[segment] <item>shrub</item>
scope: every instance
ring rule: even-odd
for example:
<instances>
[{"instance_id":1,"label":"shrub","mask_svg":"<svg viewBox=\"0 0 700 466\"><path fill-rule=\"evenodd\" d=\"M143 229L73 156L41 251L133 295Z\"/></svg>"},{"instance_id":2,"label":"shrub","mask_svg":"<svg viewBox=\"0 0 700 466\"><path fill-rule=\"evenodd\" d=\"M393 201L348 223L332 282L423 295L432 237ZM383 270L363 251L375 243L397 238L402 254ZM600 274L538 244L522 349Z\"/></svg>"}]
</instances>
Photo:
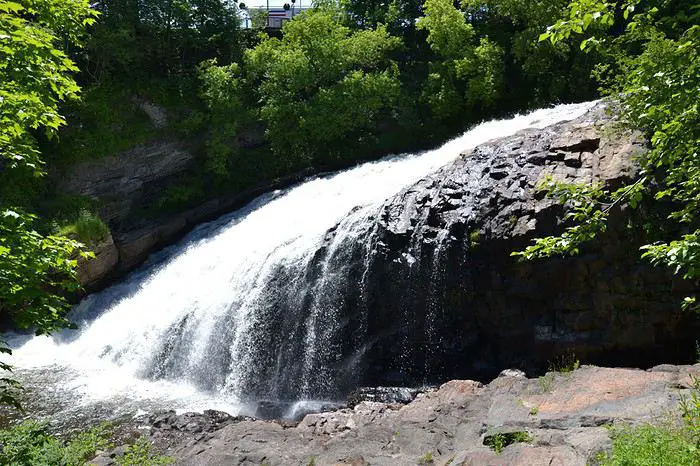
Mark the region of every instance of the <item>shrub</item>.
<instances>
[{"instance_id":1,"label":"shrub","mask_svg":"<svg viewBox=\"0 0 700 466\"><path fill-rule=\"evenodd\" d=\"M680 420L676 418L657 424L648 424L632 427L626 427L612 431L613 443L612 451L608 454L600 454L598 460L602 466L635 465L664 465L671 466L700 465L700 380L693 377L693 387L688 395L682 395L679 405L680 411Z\"/></svg>"},{"instance_id":2,"label":"shrub","mask_svg":"<svg viewBox=\"0 0 700 466\"><path fill-rule=\"evenodd\" d=\"M580 362L573 351L569 351L559 355L549 362L549 367L550 371L564 374L568 374L580 368Z\"/></svg>"},{"instance_id":3,"label":"shrub","mask_svg":"<svg viewBox=\"0 0 700 466\"><path fill-rule=\"evenodd\" d=\"M109 228L101 219L97 214L87 210L81 210L75 222L61 227L58 232L61 236L73 237L86 244L94 244L98 243L106 237L110 232Z\"/></svg>"},{"instance_id":4,"label":"shrub","mask_svg":"<svg viewBox=\"0 0 700 466\"><path fill-rule=\"evenodd\" d=\"M108 430L104 425L77 435L66 444L49 433L46 424L34 421L28 421L0 432L0 464L16 466L80 466L95 455L96 451L110 446L107 438Z\"/></svg>"},{"instance_id":5,"label":"shrub","mask_svg":"<svg viewBox=\"0 0 700 466\"><path fill-rule=\"evenodd\" d=\"M434 460L433 453L431 452L427 452L427 453L420 457L417 461L417 465L424 466L430 465L434 464Z\"/></svg>"},{"instance_id":6,"label":"shrub","mask_svg":"<svg viewBox=\"0 0 700 466\"><path fill-rule=\"evenodd\" d=\"M489 447L497 454L499 454L508 446L515 443L530 443L534 440L527 431L516 431L507 433L499 432L491 435L487 435L483 440L483 444Z\"/></svg>"},{"instance_id":7,"label":"shrub","mask_svg":"<svg viewBox=\"0 0 700 466\"><path fill-rule=\"evenodd\" d=\"M0 464L11 466L82 466L96 455L98 450L104 450L114 447L108 439L112 433L109 424L103 424L90 430L77 434L67 442L62 441L49 432L47 424L35 421L27 421L19 425L0 431ZM115 459L117 466L161 466L173 463L173 459L152 452L152 445L145 439L139 438L137 442L127 448L123 454Z\"/></svg>"},{"instance_id":8,"label":"shrub","mask_svg":"<svg viewBox=\"0 0 700 466\"><path fill-rule=\"evenodd\" d=\"M162 456L152 452L152 445L142 437L137 440L137 442L130 446L122 456L115 459L118 466L160 466L172 464L174 461L171 457Z\"/></svg>"},{"instance_id":9,"label":"shrub","mask_svg":"<svg viewBox=\"0 0 700 466\"><path fill-rule=\"evenodd\" d=\"M641 426L624 428L613 432L613 447L610 455L602 455L599 459L601 466L635 465L700 465L700 456L695 445L682 429L669 426L661 427L647 424Z\"/></svg>"}]
</instances>

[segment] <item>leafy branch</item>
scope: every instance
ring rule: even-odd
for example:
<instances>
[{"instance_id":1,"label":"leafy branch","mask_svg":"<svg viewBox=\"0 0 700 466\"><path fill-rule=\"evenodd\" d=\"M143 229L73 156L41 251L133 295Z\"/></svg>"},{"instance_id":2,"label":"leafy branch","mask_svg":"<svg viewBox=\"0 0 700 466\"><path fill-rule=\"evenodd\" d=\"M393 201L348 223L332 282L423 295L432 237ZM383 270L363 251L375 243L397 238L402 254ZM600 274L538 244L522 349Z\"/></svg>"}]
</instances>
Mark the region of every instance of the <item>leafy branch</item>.
<instances>
[{"instance_id":1,"label":"leafy branch","mask_svg":"<svg viewBox=\"0 0 700 466\"><path fill-rule=\"evenodd\" d=\"M617 19L628 22L624 34L606 44L609 54L626 73L617 73L607 84L607 92L620 100L620 118L631 127L640 128L649 136L651 148L640 160L642 178L610 195L596 186L567 185L546 185L549 194L568 204L571 209L565 219L576 224L568 227L562 235L536 239L533 245L514 255L527 259L579 253L580 244L593 239L606 228L609 212L615 204L627 199L631 207L636 207L641 199L646 198L653 203L670 205L673 210L667 219L679 236L674 239L658 241L641 247L642 257L655 266L666 266L685 279L696 280L700 277L700 106L696 95L700 86L700 27L692 22L700 18L698 6L689 6L683 15L692 25L676 37L668 37L662 26L671 19L662 17L663 2L647 2L642 10L640 1L611 2L599 0L581 0L570 3L567 17L550 26L540 38L554 43L567 40L574 35L588 35L587 41L602 43L591 30L593 23L609 29ZM698 309L696 296L688 296L682 305L686 309ZM642 35L633 34L639 24L645 25L646 33ZM611 202L607 208L600 208L603 198Z\"/></svg>"}]
</instances>

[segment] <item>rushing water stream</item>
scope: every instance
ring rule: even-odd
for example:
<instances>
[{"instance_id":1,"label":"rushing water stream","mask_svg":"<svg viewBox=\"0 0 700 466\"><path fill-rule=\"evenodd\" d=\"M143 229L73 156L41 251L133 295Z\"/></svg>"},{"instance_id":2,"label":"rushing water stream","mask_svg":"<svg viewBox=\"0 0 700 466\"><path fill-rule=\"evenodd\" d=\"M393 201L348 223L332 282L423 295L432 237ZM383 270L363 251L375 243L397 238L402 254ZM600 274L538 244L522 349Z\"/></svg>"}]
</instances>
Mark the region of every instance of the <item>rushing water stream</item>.
<instances>
[{"instance_id":1,"label":"rushing water stream","mask_svg":"<svg viewBox=\"0 0 700 466\"><path fill-rule=\"evenodd\" d=\"M343 246L350 241L365 241L368 255L373 247L366 234L373 224L373 215L386 199L457 157L463 151L494 138L508 136L524 128L541 127L578 117L594 104L586 103L540 110L524 116L481 124L438 149L418 154L394 156L322 178L313 178L295 187L262 196L244 208L196 229L181 243L153 256L144 267L113 287L89 297L73 310L72 318L81 330L64 332L52 337L12 338L19 377L30 388L30 408L57 419L91 411L102 418L148 410L167 408L182 410L220 409L232 413L254 414L260 400L290 402L288 415L318 400L334 400L357 384L365 349L360 342L350 355L342 350L340 329L347 324L337 312L350 278L343 273ZM323 245L325 261L310 271L310 263ZM363 329L360 321L353 333L361 341ZM349 286L363 286L361 277ZM329 244L326 232L335 229Z\"/></svg>"}]
</instances>

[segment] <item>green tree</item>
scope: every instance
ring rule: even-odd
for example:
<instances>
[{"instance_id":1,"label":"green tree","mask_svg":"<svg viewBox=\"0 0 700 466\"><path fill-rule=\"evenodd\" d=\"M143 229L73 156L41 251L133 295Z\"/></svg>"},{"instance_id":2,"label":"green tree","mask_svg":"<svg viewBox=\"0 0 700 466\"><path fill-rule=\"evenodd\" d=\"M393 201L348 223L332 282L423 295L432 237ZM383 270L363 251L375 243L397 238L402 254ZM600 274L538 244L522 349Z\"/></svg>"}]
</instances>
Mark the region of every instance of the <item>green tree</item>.
<instances>
[{"instance_id":1,"label":"green tree","mask_svg":"<svg viewBox=\"0 0 700 466\"><path fill-rule=\"evenodd\" d=\"M245 123L249 122L251 118L244 98L245 94L239 65L235 63L227 66L217 66L217 60L204 61L200 66L201 96L207 106L209 119L208 123L209 133L206 143L206 170L215 175L221 177L228 175L235 166L235 160L239 154L238 148L235 137Z\"/></svg>"},{"instance_id":2,"label":"green tree","mask_svg":"<svg viewBox=\"0 0 700 466\"><path fill-rule=\"evenodd\" d=\"M86 25L92 22L94 16L85 0L23 0L19 2L1 0L0 5L0 50L3 58L0 67L0 186L14 186L13 180L27 176L38 177L42 175L44 163L34 137L40 132L50 138L65 122L59 112L59 102L76 98L79 88L71 76L76 70L75 64L56 45L67 42L78 43ZM74 253L81 245L69 239L42 235L36 217L12 206L23 193L3 190L0 200L0 312L4 323L23 328L34 328L39 335L70 325L64 317L68 306L63 294L77 289ZM0 402L17 404L11 390L16 386L8 377L0 380ZM11 366L2 362L0 369L9 370ZM0 352L9 353L7 348L0 346Z\"/></svg>"},{"instance_id":3,"label":"green tree","mask_svg":"<svg viewBox=\"0 0 700 466\"><path fill-rule=\"evenodd\" d=\"M604 64L597 73L605 79L607 90L619 103L618 108L621 119L630 126L643 129L650 139L651 148L641 160L642 175L638 181L613 192L597 187L594 196L581 196L589 187L570 187L552 184L548 188L566 202L572 203L583 214L572 218L575 222L561 236L537 239L533 245L519 254L526 258L544 257L577 252L580 244L593 238L605 229L611 206L620 202L627 202L633 207L649 203L660 212L671 206L666 228L655 231L656 241L642 247L642 256L656 265L666 265L686 279L697 280L700 276L700 115L698 97L700 85L700 10L692 2L638 1L609 2L600 0L588 0L572 2L566 16L542 34L541 39L557 42L579 35L586 35L580 47L601 49L613 62ZM696 296L688 296L685 307L696 307Z\"/></svg>"},{"instance_id":4,"label":"green tree","mask_svg":"<svg viewBox=\"0 0 700 466\"><path fill-rule=\"evenodd\" d=\"M408 47L413 48L419 45L415 41L415 23L422 13L422 0L393 0L386 2L379 2L372 0L341 0L340 5L347 16L346 22L349 27L363 29L374 28L380 24L385 24L391 33L400 37Z\"/></svg>"},{"instance_id":5,"label":"green tree","mask_svg":"<svg viewBox=\"0 0 700 466\"><path fill-rule=\"evenodd\" d=\"M137 82L148 79L195 75L197 65L204 60L215 58L227 65L241 57L242 41L237 3L218 0L106 0L99 3L102 15L95 27L87 46L88 60L84 67L92 78L101 81L107 78Z\"/></svg>"},{"instance_id":6,"label":"green tree","mask_svg":"<svg viewBox=\"0 0 700 466\"><path fill-rule=\"evenodd\" d=\"M261 104L260 117L267 125L267 135L277 156L287 159L290 166L300 162L336 160L368 145L381 134L381 125L386 118L390 118L400 93L397 65L390 59L390 53L401 45L399 39L391 36L383 26L354 32L342 24L339 12L328 8L320 8L305 13L284 25L282 39L265 37L255 48L246 51L244 64L246 76L251 88L256 90Z\"/></svg>"},{"instance_id":7,"label":"green tree","mask_svg":"<svg viewBox=\"0 0 700 466\"><path fill-rule=\"evenodd\" d=\"M584 100L592 98L596 91L595 82L591 77L590 72L595 63L596 55L583 53L576 42L538 42L538 37L545 28L560 18L570 0L463 0L463 7L478 36L487 35L505 51L505 99L513 106L542 106L554 101Z\"/></svg>"},{"instance_id":8,"label":"green tree","mask_svg":"<svg viewBox=\"0 0 700 466\"><path fill-rule=\"evenodd\" d=\"M426 0L424 4L424 16L418 20L418 29L428 31L427 42L438 57L431 65L431 70L426 81L423 98L430 106L437 117L443 119L472 112L482 107L490 107L494 105L502 91L503 75L503 49L487 37L477 38L473 26L467 22L464 13L456 8L451 0Z\"/></svg>"}]
</instances>

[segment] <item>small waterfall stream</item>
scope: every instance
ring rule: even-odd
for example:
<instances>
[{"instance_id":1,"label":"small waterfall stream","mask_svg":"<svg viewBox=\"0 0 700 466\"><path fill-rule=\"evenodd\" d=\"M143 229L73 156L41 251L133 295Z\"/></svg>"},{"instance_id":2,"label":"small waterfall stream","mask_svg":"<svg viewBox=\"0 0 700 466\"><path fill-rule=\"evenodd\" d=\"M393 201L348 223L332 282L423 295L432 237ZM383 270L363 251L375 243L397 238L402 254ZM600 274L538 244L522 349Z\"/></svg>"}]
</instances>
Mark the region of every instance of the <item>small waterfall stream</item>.
<instances>
[{"instance_id":1,"label":"small waterfall stream","mask_svg":"<svg viewBox=\"0 0 700 466\"><path fill-rule=\"evenodd\" d=\"M12 341L20 376L46 395L73 408L103 406L126 412L160 406L185 410L220 409L235 413L250 413L255 402L262 400L294 402L338 399L361 382L364 358L371 349L366 336L367 315L373 311L362 297L367 275L346 266L352 261L369 260L375 249L372 232L378 210L388 198L457 157L462 152L481 143L531 127L543 127L580 116L594 104L585 103L545 109L511 119L484 123L433 151L389 157L325 177L311 179L293 188L264 195L244 208L196 229L184 241L153 256L147 265L113 287L86 298L71 315L80 328L49 337L17 338ZM426 332L434 332L431 321L440 318L440 309L430 309ZM351 317L341 310L350 306L357 310ZM432 261L440 268L439 252ZM45 374L54 374L53 383Z\"/></svg>"}]
</instances>

